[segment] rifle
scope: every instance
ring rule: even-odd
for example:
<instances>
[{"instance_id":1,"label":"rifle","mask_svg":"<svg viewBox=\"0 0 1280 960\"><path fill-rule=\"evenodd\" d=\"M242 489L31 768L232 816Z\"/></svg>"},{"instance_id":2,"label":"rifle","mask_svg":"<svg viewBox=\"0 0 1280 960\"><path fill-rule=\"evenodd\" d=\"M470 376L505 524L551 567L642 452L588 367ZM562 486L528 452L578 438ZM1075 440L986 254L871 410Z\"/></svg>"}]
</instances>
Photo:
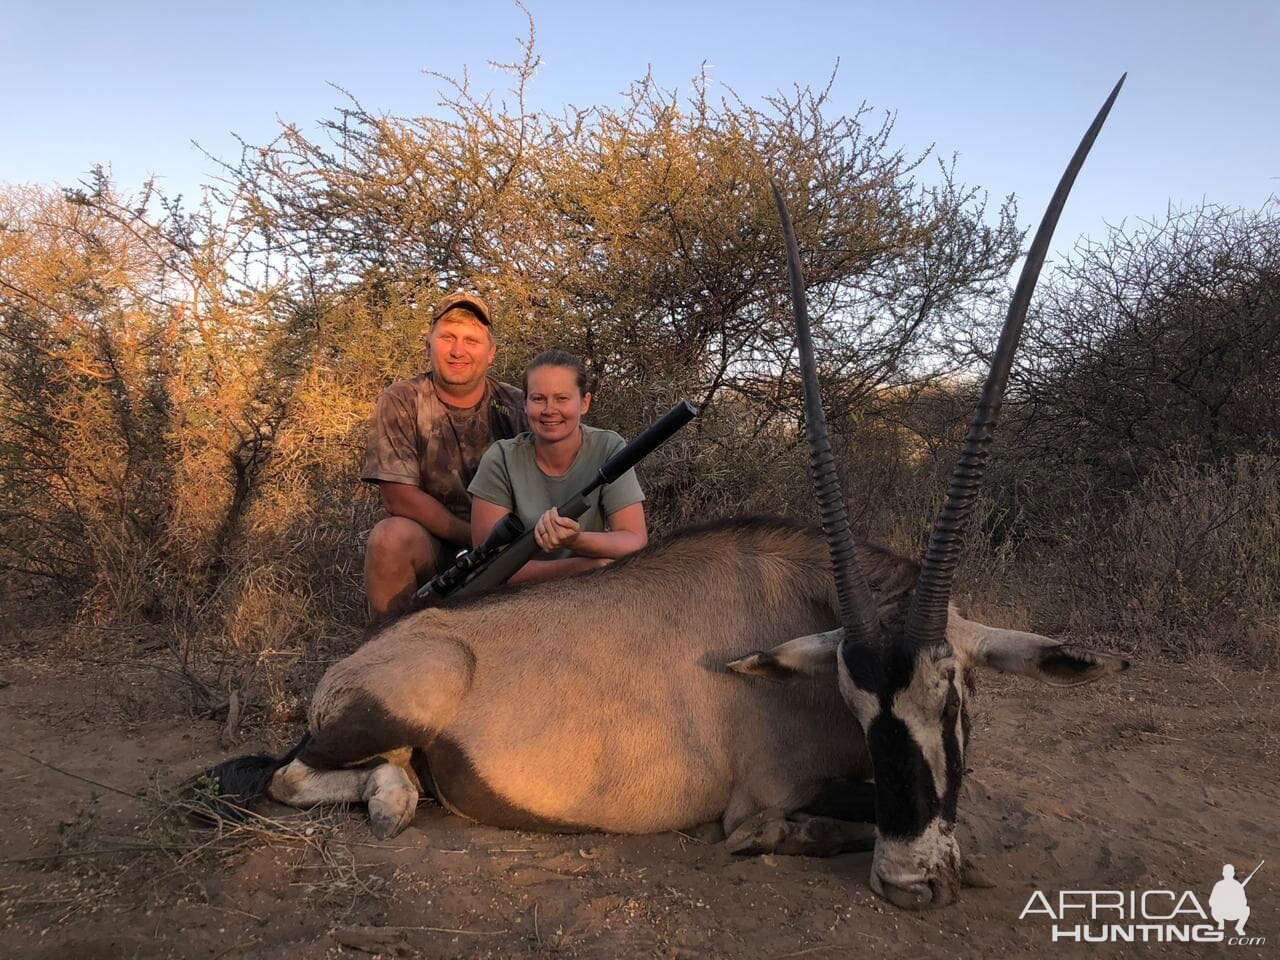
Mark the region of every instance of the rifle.
<instances>
[{"instance_id":1,"label":"rifle","mask_svg":"<svg viewBox=\"0 0 1280 960\"><path fill-rule=\"evenodd\" d=\"M412 605L416 608L435 605L445 600L470 596L502 584L540 551L532 530L526 530L516 513L509 513L498 522L483 543L457 558L452 566L431 579L415 593ZM557 508L561 516L576 520L589 509L587 497L598 488L619 478L696 416L699 410L687 401L681 401L601 466L593 480L572 498Z\"/></svg>"}]
</instances>

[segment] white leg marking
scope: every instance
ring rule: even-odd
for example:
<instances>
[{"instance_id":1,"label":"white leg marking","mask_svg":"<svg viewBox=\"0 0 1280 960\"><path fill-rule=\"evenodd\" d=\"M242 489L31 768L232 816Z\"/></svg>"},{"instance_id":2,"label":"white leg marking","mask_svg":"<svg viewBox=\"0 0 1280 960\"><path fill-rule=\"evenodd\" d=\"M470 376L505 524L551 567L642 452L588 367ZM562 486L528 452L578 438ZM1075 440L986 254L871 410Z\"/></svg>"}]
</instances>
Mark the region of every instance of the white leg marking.
<instances>
[{"instance_id":1,"label":"white leg marking","mask_svg":"<svg viewBox=\"0 0 1280 960\"><path fill-rule=\"evenodd\" d=\"M322 803L353 803L362 801L362 794L372 769L317 770L308 766L300 760L295 759L275 773L268 789L269 796L276 801L295 807L307 807Z\"/></svg>"}]
</instances>

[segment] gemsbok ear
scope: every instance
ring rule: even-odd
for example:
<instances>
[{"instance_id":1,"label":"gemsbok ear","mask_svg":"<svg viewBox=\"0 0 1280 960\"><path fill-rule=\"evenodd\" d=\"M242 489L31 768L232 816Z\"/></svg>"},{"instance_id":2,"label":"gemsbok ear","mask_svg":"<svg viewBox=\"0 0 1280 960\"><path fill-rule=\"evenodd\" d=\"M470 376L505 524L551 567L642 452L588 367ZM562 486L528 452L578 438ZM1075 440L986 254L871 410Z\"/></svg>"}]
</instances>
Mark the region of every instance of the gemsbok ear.
<instances>
[{"instance_id":1,"label":"gemsbok ear","mask_svg":"<svg viewBox=\"0 0 1280 960\"><path fill-rule=\"evenodd\" d=\"M948 622L948 638L960 657L968 664L1002 672L1024 675L1055 686L1071 686L1095 681L1105 675L1126 670L1131 664L1122 657L1054 640L1037 634L991 627L959 617L952 608Z\"/></svg>"},{"instance_id":2,"label":"gemsbok ear","mask_svg":"<svg viewBox=\"0 0 1280 960\"><path fill-rule=\"evenodd\" d=\"M774 680L785 680L803 676L809 677L835 673L837 665L836 653L845 633L841 627L827 632L803 636L783 643L767 651L754 653L726 664L729 669L745 675L758 676Z\"/></svg>"}]
</instances>

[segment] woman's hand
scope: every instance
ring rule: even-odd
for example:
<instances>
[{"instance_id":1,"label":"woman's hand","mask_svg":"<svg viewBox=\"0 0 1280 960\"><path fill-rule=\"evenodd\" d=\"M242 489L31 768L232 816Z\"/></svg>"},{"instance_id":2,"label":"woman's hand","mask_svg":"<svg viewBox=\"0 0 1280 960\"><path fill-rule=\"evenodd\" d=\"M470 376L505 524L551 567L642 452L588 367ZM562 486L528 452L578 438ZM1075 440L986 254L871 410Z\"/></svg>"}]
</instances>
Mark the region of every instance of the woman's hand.
<instances>
[{"instance_id":1,"label":"woman's hand","mask_svg":"<svg viewBox=\"0 0 1280 960\"><path fill-rule=\"evenodd\" d=\"M539 518L534 527L535 540L541 549L548 552L559 549L573 547L581 532L580 526L577 521L559 515L556 508L552 507Z\"/></svg>"}]
</instances>

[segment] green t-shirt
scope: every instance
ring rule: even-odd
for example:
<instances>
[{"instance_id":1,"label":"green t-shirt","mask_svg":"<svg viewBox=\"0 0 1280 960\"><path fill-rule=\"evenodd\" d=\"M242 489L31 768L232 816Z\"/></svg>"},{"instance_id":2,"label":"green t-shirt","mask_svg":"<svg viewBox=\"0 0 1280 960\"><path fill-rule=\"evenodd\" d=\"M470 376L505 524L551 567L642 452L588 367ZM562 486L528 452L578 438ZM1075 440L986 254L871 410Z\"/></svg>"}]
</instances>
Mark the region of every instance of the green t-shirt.
<instances>
[{"instance_id":1,"label":"green t-shirt","mask_svg":"<svg viewBox=\"0 0 1280 960\"><path fill-rule=\"evenodd\" d=\"M515 512L528 529L532 529L538 518L551 507L557 507L578 493L592 481L603 464L626 445L624 439L615 432L582 425L583 444L569 470L562 476L547 476L536 463L531 431L494 442L483 455L468 489L470 495ZM634 470L630 470L614 482L597 489L588 497L589 509L577 520L583 531L602 532L606 530L608 516L627 506L645 500ZM572 550L562 549L540 559L573 556Z\"/></svg>"}]
</instances>

